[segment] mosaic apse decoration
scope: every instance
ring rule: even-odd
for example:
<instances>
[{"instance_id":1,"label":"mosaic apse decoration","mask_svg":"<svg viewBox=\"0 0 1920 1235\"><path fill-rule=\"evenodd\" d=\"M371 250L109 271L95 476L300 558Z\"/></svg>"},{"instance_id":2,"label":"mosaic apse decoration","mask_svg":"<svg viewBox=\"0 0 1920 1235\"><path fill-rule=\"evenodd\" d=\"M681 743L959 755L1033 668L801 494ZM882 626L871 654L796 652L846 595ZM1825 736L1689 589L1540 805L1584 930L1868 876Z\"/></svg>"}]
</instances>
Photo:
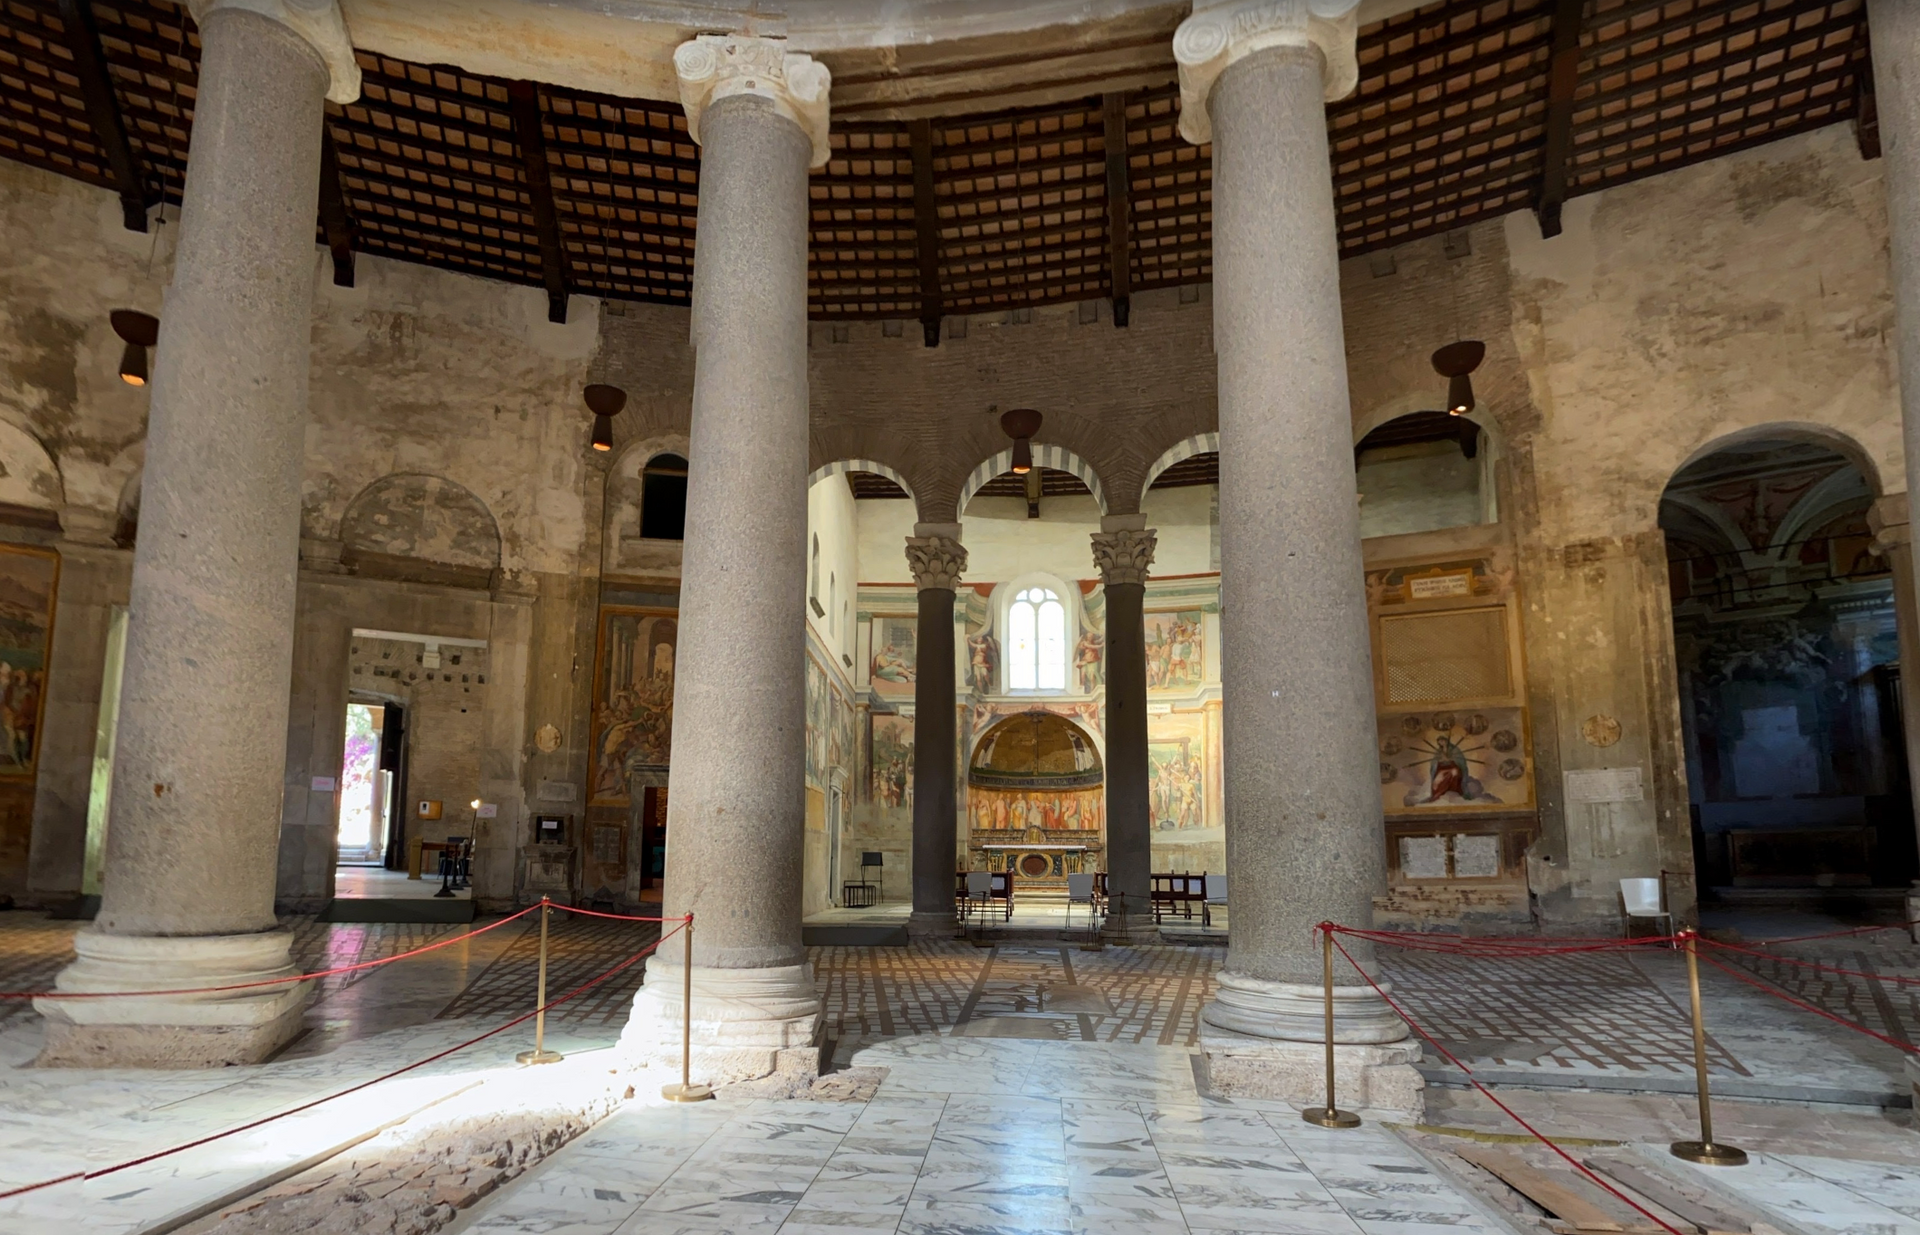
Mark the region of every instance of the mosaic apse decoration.
<instances>
[{"instance_id":1,"label":"mosaic apse decoration","mask_svg":"<svg viewBox=\"0 0 1920 1235\"><path fill-rule=\"evenodd\" d=\"M1520 707L1489 707L1387 715L1379 717L1377 737L1383 811L1390 815L1437 811L1528 809L1534 804L1533 765L1527 748L1525 714Z\"/></svg>"}]
</instances>

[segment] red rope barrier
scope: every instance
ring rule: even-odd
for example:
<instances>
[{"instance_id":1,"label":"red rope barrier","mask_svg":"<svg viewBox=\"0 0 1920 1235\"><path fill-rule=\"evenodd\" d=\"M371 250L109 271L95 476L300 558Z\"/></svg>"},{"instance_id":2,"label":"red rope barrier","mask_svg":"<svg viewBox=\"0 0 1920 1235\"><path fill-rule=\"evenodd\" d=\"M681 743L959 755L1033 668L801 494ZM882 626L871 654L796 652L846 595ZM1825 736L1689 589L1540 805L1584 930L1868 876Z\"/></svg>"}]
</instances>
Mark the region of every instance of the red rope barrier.
<instances>
[{"instance_id":1,"label":"red rope barrier","mask_svg":"<svg viewBox=\"0 0 1920 1235\"><path fill-rule=\"evenodd\" d=\"M156 1152L91 1171L75 1172L0 1192L0 1201L74 1180L88 1181L136 1167L251 1130L352 1094L425 1066L505 1032L613 977L648 956L684 927L684 923L623 961L563 995L482 1034L425 1058L371 1079L280 1112Z\"/></svg>"},{"instance_id":2,"label":"red rope barrier","mask_svg":"<svg viewBox=\"0 0 1920 1235\"><path fill-rule=\"evenodd\" d=\"M1354 959L1336 937L1333 945L1368 984L1416 1033L1463 1073L1474 1087L1520 1126L1595 1184L1672 1235L1684 1235L1681 1231L1636 1202L1576 1159L1514 1111L1474 1076L1471 1069L1417 1023ZM1328 923L1321 927L1334 935L1347 932Z\"/></svg>"},{"instance_id":3,"label":"red rope barrier","mask_svg":"<svg viewBox=\"0 0 1920 1235\"><path fill-rule=\"evenodd\" d=\"M533 912L536 905L472 931L389 957L313 972L257 981L208 987L164 990L133 990L86 992L45 991L37 992L0 991L0 999L80 999L169 996L233 991L311 981L386 965L459 943L496 929Z\"/></svg>"},{"instance_id":4,"label":"red rope barrier","mask_svg":"<svg viewBox=\"0 0 1920 1235\"><path fill-rule=\"evenodd\" d=\"M1755 949L1709 940L1701 936L1700 941L1716 948L1768 960L1827 972L1873 979L1901 985L1920 985L1920 977L1886 974L1870 971L1851 969L1822 962L1759 951Z\"/></svg>"},{"instance_id":5,"label":"red rope barrier","mask_svg":"<svg viewBox=\"0 0 1920 1235\"><path fill-rule=\"evenodd\" d=\"M1701 953L1698 958L1745 983L1786 1002L1869 1036L1909 1053L1920 1054L1920 1049L1840 1016L1794 996L1763 980L1721 963Z\"/></svg>"},{"instance_id":6,"label":"red rope barrier","mask_svg":"<svg viewBox=\"0 0 1920 1235\"><path fill-rule=\"evenodd\" d=\"M1663 936L1564 944L1537 943L1530 941L1485 941L1471 940L1458 936L1447 937L1445 942L1430 941L1432 937L1401 932L1366 930L1335 925L1330 926L1335 933L1407 950L1432 954L1490 958L1530 958L1641 949L1671 944L1678 936Z\"/></svg>"},{"instance_id":7,"label":"red rope barrier","mask_svg":"<svg viewBox=\"0 0 1920 1235\"><path fill-rule=\"evenodd\" d=\"M1897 930L1910 930L1920 923L1920 918L1892 925L1857 927L1843 930L1816 934L1755 941L1760 946L1770 946L1778 944L1805 942Z\"/></svg>"},{"instance_id":8,"label":"red rope barrier","mask_svg":"<svg viewBox=\"0 0 1920 1235\"><path fill-rule=\"evenodd\" d=\"M598 918L625 921L662 923L668 921L683 921L685 917L655 917L615 914L555 903L551 903L552 908L575 914Z\"/></svg>"}]
</instances>

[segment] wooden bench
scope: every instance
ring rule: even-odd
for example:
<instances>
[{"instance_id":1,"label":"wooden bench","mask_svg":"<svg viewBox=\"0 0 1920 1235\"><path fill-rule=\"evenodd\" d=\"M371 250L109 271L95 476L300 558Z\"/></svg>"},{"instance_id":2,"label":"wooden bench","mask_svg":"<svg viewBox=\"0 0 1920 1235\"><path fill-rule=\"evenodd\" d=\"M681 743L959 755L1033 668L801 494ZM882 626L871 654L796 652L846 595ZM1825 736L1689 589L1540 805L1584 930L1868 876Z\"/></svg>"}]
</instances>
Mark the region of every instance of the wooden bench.
<instances>
[{"instance_id":1,"label":"wooden bench","mask_svg":"<svg viewBox=\"0 0 1920 1235\"><path fill-rule=\"evenodd\" d=\"M1195 905L1200 906L1204 921L1206 914L1205 873L1197 875L1183 872L1179 874L1169 873L1150 874L1150 901L1155 923L1159 925L1164 915L1178 911L1183 918L1191 920Z\"/></svg>"}]
</instances>

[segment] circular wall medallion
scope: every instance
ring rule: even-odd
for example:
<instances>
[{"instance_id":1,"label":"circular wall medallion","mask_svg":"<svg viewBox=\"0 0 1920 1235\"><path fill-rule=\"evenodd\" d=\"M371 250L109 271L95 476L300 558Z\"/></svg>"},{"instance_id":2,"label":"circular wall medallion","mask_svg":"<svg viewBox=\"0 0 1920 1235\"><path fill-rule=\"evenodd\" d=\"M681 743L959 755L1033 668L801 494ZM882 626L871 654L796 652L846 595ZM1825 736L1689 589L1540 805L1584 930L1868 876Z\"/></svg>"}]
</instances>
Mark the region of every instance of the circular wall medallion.
<instances>
[{"instance_id":1,"label":"circular wall medallion","mask_svg":"<svg viewBox=\"0 0 1920 1235\"><path fill-rule=\"evenodd\" d=\"M1509 730L1502 729L1495 732L1491 735L1489 742L1495 750L1502 752L1509 752L1518 748L1519 740L1516 734Z\"/></svg>"},{"instance_id":2,"label":"circular wall medallion","mask_svg":"<svg viewBox=\"0 0 1920 1235\"><path fill-rule=\"evenodd\" d=\"M1389 757L1398 755L1403 749L1401 741L1398 737L1389 736L1381 742L1380 753Z\"/></svg>"},{"instance_id":3,"label":"circular wall medallion","mask_svg":"<svg viewBox=\"0 0 1920 1235\"><path fill-rule=\"evenodd\" d=\"M1508 781L1517 781L1523 778L1525 774L1525 765L1523 761L1517 758L1508 758L1501 761L1498 767L1498 772L1502 779Z\"/></svg>"},{"instance_id":4,"label":"circular wall medallion","mask_svg":"<svg viewBox=\"0 0 1920 1235\"><path fill-rule=\"evenodd\" d=\"M540 726L535 735L535 744L542 753L551 753L559 748L563 739L559 730L549 722Z\"/></svg>"},{"instance_id":5,"label":"circular wall medallion","mask_svg":"<svg viewBox=\"0 0 1920 1235\"><path fill-rule=\"evenodd\" d=\"M1455 728L1457 724L1456 716L1450 713L1440 713L1433 718L1432 727L1435 731L1444 732L1449 732Z\"/></svg>"},{"instance_id":6,"label":"circular wall medallion","mask_svg":"<svg viewBox=\"0 0 1920 1235\"><path fill-rule=\"evenodd\" d=\"M1380 780L1382 784L1392 784L1397 778L1399 769L1395 765L1384 761L1379 764L1380 774Z\"/></svg>"},{"instance_id":7,"label":"circular wall medallion","mask_svg":"<svg viewBox=\"0 0 1920 1235\"><path fill-rule=\"evenodd\" d=\"M1604 748L1615 744L1622 738L1622 726L1618 720L1604 714L1597 714L1584 721L1581 727L1582 736L1592 746Z\"/></svg>"},{"instance_id":8,"label":"circular wall medallion","mask_svg":"<svg viewBox=\"0 0 1920 1235\"><path fill-rule=\"evenodd\" d=\"M1422 718L1415 716L1407 716L1401 721L1402 732L1409 736L1417 736L1422 732L1425 726Z\"/></svg>"},{"instance_id":9,"label":"circular wall medallion","mask_svg":"<svg viewBox=\"0 0 1920 1235\"><path fill-rule=\"evenodd\" d=\"M1040 877L1050 872L1051 864L1047 857L1037 853L1028 853L1020 858L1018 864L1019 873L1028 877Z\"/></svg>"},{"instance_id":10,"label":"circular wall medallion","mask_svg":"<svg viewBox=\"0 0 1920 1235\"><path fill-rule=\"evenodd\" d=\"M1466 733L1475 736L1485 733L1491 725L1488 719L1484 714L1475 713L1468 717L1463 726Z\"/></svg>"}]
</instances>

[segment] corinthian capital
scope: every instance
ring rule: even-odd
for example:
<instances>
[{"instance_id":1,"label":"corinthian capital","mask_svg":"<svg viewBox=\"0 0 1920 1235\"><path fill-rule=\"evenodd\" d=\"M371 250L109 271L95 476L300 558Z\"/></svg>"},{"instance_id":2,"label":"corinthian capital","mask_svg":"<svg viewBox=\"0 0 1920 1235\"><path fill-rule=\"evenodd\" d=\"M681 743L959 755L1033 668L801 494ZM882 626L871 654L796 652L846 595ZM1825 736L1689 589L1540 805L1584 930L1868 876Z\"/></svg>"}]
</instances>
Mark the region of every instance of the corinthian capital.
<instances>
[{"instance_id":1,"label":"corinthian capital","mask_svg":"<svg viewBox=\"0 0 1920 1235\"><path fill-rule=\"evenodd\" d=\"M909 536L906 541L906 553L918 590L954 590L967 563L967 551L958 540L945 536Z\"/></svg>"},{"instance_id":2,"label":"corinthian capital","mask_svg":"<svg viewBox=\"0 0 1920 1235\"><path fill-rule=\"evenodd\" d=\"M1357 19L1359 0L1201 0L1176 31L1173 44L1181 91L1180 134L1197 145L1212 138L1208 99L1215 81L1230 65L1247 56L1269 47L1314 47L1322 54L1325 96L1329 102L1346 96L1357 85Z\"/></svg>"},{"instance_id":3,"label":"corinthian capital","mask_svg":"<svg viewBox=\"0 0 1920 1235\"><path fill-rule=\"evenodd\" d=\"M1154 530L1141 528L1105 531L1091 535L1094 557L1106 585L1142 584L1146 582L1158 539Z\"/></svg>"},{"instance_id":4,"label":"corinthian capital","mask_svg":"<svg viewBox=\"0 0 1920 1235\"><path fill-rule=\"evenodd\" d=\"M812 168L824 167L829 157L829 105L830 71L806 54L787 52L785 39L740 35L702 35L678 46L674 58L690 136L698 143L701 119L706 108L718 99L747 93L771 100L778 112L792 120L808 135L812 145Z\"/></svg>"},{"instance_id":5,"label":"corinthian capital","mask_svg":"<svg viewBox=\"0 0 1920 1235\"><path fill-rule=\"evenodd\" d=\"M251 12L278 22L302 37L316 50L327 68L330 80L326 98L338 104L350 103L361 95L361 75L344 20L336 0L188 0L188 7L196 22L202 26L213 13L223 10L237 10Z\"/></svg>"}]
</instances>

